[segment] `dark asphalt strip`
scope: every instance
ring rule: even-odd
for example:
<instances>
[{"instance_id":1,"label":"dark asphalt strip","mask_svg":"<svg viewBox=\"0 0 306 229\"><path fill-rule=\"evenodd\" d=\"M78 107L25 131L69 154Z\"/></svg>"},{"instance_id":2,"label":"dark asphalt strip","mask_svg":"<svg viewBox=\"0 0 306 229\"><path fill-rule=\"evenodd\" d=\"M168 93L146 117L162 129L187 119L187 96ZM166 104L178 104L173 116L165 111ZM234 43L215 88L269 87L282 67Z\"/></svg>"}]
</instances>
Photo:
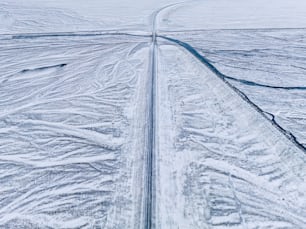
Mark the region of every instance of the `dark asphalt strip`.
<instances>
[{"instance_id":1,"label":"dark asphalt strip","mask_svg":"<svg viewBox=\"0 0 306 229\"><path fill-rule=\"evenodd\" d=\"M145 174L144 207L144 229L150 229L154 228L154 221L155 217L154 213L155 203L155 150L155 119L156 93L156 50L156 37L153 33L152 38L152 43L150 51L150 58L148 86L147 119L147 143L146 145L147 147L145 163Z\"/></svg>"}]
</instances>

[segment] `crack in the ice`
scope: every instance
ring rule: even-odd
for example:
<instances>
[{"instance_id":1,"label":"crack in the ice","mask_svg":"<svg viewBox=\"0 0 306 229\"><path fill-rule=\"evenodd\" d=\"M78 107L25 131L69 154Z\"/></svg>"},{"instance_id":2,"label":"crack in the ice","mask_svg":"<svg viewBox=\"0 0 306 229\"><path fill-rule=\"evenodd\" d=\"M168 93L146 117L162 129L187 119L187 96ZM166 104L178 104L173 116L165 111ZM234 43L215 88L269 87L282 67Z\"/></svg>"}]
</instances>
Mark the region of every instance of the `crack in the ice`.
<instances>
[{"instance_id":1,"label":"crack in the ice","mask_svg":"<svg viewBox=\"0 0 306 229\"><path fill-rule=\"evenodd\" d=\"M40 71L49 69L54 68L61 68L67 66L67 65L68 64L65 63L61 64L49 66L40 67L32 69L24 69L21 71L19 72L21 73L25 73L35 71Z\"/></svg>"},{"instance_id":2,"label":"crack in the ice","mask_svg":"<svg viewBox=\"0 0 306 229\"><path fill-rule=\"evenodd\" d=\"M306 90L306 87L304 86L292 86L288 87L280 86L267 85L265 84L257 83L253 81L246 80L232 77L225 75L223 75L225 79L228 79L234 81L250 86L264 87L267 88L276 89L293 90Z\"/></svg>"},{"instance_id":3,"label":"crack in the ice","mask_svg":"<svg viewBox=\"0 0 306 229\"><path fill-rule=\"evenodd\" d=\"M299 148L305 152L306 152L306 146L305 146L297 140L296 136L287 130L285 129L275 120L274 116L273 114L272 119L270 119L265 115L268 113L261 109L258 105L251 101L251 99L243 92L228 81L228 79L233 78L227 76L222 73L213 65L211 63L206 57L201 55L198 51L189 44L185 42L176 39L161 35L157 36L168 41L169 41L178 45L182 47L192 54L194 56L203 64L209 69L218 77L224 82L233 90L244 100L249 104L267 120L271 122L271 124L277 128L282 134ZM253 85L251 81L245 81L251 84L251 86L257 86L255 84ZM287 87L291 89L295 89L297 88ZM283 89L287 89L285 88L280 88ZM303 89L301 90L304 90L304 86Z\"/></svg>"},{"instance_id":4,"label":"crack in the ice","mask_svg":"<svg viewBox=\"0 0 306 229\"><path fill-rule=\"evenodd\" d=\"M49 37L87 37L106 36L124 36L143 37L149 37L152 35L148 34L138 34L119 32L101 32L97 31L99 32L69 32L49 33L39 33L19 34L8 34L0 35L0 36L4 36L9 38L10 39L31 39Z\"/></svg>"}]
</instances>

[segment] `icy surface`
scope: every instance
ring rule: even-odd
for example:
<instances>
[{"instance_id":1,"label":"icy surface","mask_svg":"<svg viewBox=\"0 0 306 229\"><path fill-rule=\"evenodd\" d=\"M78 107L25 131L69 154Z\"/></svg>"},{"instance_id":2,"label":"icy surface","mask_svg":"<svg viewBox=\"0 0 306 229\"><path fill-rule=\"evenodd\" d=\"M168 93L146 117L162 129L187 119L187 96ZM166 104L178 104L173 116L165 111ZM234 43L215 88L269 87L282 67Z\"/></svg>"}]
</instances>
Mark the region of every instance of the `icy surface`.
<instances>
[{"instance_id":1,"label":"icy surface","mask_svg":"<svg viewBox=\"0 0 306 229\"><path fill-rule=\"evenodd\" d=\"M173 8L163 12L163 16L160 17L160 30L170 31L183 30L210 29L236 29L259 28L297 28L306 27L306 2L303 0L287 1L289 0L269 0L268 2L265 0L205 0L201 1L182 1L182 3Z\"/></svg>"},{"instance_id":2,"label":"icy surface","mask_svg":"<svg viewBox=\"0 0 306 229\"><path fill-rule=\"evenodd\" d=\"M243 92L256 104L282 127L287 131L294 135L299 143L306 147L306 83L305 78L306 70L305 66L306 60L306 44L305 29L263 29L259 30L220 30L200 31L188 33L168 33L168 35L184 41L194 47L200 54L204 56L218 69L224 74L229 77L228 81Z\"/></svg>"},{"instance_id":3,"label":"icy surface","mask_svg":"<svg viewBox=\"0 0 306 229\"><path fill-rule=\"evenodd\" d=\"M70 11L65 11L60 9L52 8L47 9L36 5L29 5L9 4L0 2L0 33L4 34L5 33L45 32L73 31L88 30L92 30L100 26L101 27L100 23L90 21L78 15L74 12Z\"/></svg>"},{"instance_id":4,"label":"icy surface","mask_svg":"<svg viewBox=\"0 0 306 229\"><path fill-rule=\"evenodd\" d=\"M298 149L281 134L262 116L256 112L234 92L190 54L171 46L161 46L159 58L158 84L159 88L157 97L160 105L157 128L158 161L157 184L157 228L223 228L227 227L240 228L304 228L306 224L306 203L305 194L306 188L304 184L306 173L304 153Z\"/></svg>"},{"instance_id":5,"label":"icy surface","mask_svg":"<svg viewBox=\"0 0 306 229\"><path fill-rule=\"evenodd\" d=\"M73 228L88 227L111 228L134 227L135 208L140 204L140 195L134 182L141 183L141 177L138 173L143 165L139 162L143 153L143 125L145 121L143 117L143 96L139 94L145 89L145 76L147 69L147 60L141 57L148 55L147 40L130 37L105 37L101 36L86 38L76 36L69 38L27 38L3 40L0 44L1 53L0 120L0 194L0 228Z\"/></svg>"},{"instance_id":6,"label":"icy surface","mask_svg":"<svg viewBox=\"0 0 306 229\"><path fill-rule=\"evenodd\" d=\"M122 0L2 0L0 4L0 228L169 228L239 228L243 229L268 228L306 228L306 153L306 113L305 49L306 3L302 0L252 0L212 0L177 2L173 0L142 1Z\"/></svg>"},{"instance_id":7,"label":"icy surface","mask_svg":"<svg viewBox=\"0 0 306 229\"><path fill-rule=\"evenodd\" d=\"M0 2L0 33L51 32L57 32L101 30L132 30L146 32L150 32L151 16L152 12L168 4L175 2L175 0L135 1L129 0L42 0L5 0Z\"/></svg>"}]
</instances>

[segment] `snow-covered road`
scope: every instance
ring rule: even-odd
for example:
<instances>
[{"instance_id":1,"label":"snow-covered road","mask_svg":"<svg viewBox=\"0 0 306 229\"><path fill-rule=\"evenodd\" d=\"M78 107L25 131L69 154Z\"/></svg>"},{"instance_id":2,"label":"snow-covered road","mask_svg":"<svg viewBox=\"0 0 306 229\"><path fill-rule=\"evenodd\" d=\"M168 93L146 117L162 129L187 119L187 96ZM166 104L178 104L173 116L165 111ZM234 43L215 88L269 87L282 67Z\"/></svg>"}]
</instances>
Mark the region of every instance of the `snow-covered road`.
<instances>
[{"instance_id":1,"label":"snow-covered road","mask_svg":"<svg viewBox=\"0 0 306 229\"><path fill-rule=\"evenodd\" d=\"M114 12L115 16L102 16L115 5L107 0L103 7L94 0L90 10L88 6L48 0L40 6L39 0L31 0L32 4L21 1L8 0L0 6L0 228L165 228L169 229L196 228L306 228L306 139L305 106L306 100L305 59L305 29L292 27L303 27L303 22L278 13L284 11L285 1L280 1L278 11L268 16L264 10L258 17L271 19L271 26L256 21L256 14L246 20L248 12L236 14L248 9L247 4L241 4L241 9L223 14L227 22L222 21L220 9L228 6L224 0L180 2L162 0L158 3L138 6L129 13ZM215 21L207 21L208 11L216 9ZM205 13L198 20L192 19L201 8ZM296 18L303 18L302 8L296 11ZM262 0L256 0L254 4L261 8ZM233 8L242 1L233 0ZM286 20L288 28L280 28ZM294 8L289 4L287 8L291 13ZM134 15L138 9L140 17Z\"/></svg>"}]
</instances>

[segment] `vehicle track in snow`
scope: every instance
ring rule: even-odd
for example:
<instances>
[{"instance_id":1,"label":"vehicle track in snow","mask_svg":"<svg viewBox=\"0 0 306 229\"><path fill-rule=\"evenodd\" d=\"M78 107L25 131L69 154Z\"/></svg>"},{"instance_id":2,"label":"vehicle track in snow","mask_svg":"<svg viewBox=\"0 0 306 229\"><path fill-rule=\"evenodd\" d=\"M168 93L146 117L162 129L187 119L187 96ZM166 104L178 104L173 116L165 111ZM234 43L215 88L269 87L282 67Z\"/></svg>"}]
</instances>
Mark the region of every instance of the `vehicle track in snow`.
<instances>
[{"instance_id":1,"label":"vehicle track in snow","mask_svg":"<svg viewBox=\"0 0 306 229\"><path fill-rule=\"evenodd\" d=\"M145 169L146 175L145 175L144 202L144 228L148 229L155 228L155 194L156 164L156 149L155 145L156 127L156 113L157 79L157 47L157 22L159 14L164 10L183 3L184 2L178 2L180 3L175 3L164 6L152 13L151 18L151 29L152 33L151 36L150 59L149 76L150 78L148 82L149 83L148 87L149 91L148 90L147 119L147 150L145 164L146 162Z\"/></svg>"},{"instance_id":2,"label":"vehicle track in snow","mask_svg":"<svg viewBox=\"0 0 306 229\"><path fill-rule=\"evenodd\" d=\"M249 105L238 96L236 92L229 87L208 68L200 63L198 59L182 48L159 40L158 72L159 80L159 93L157 99L159 107L156 138L157 146L160 151L158 155L157 197L156 201L158 222L157 228L226 228L230 227L241 228L251 228L260 227L263 220L272 228L279 228L281 224L286 225L295 225L291 228L302 228L305 223L303 219L303 204L298 206L295 197L289 192L292 186L291 182L295 183L297 188L293 191L299 196L298 192L303 193L304 169L304 153L299 150ZM290 209L288 212L279 209Z\"/></svg>"},{"instance_id":3,"label":"vehicle track in snow","mask_svg":"<svg viewBox=\"0 0 306 229\"><path fill-rule=\"evenodd\" d=\"M147 112L147 142L146 144L147 148L145 158L145 179L144 186L145 184L144 191L144 228L152 229L153 225L153 219L152 219L154 204L154 163L155 131L155 99L156 93L155 95L156 81L156 35L154 30L152 30L152 43L150 47L150 59L149 72L148 76L149 78L148 82Z\"/></svg>"},{"instance_id":4,"label":"vehicle track in snow","mask_svg":"<svg viewBox=\"0 0 306 229\"><path fill-rule=\"evenodd\" d=\"M175 43L174 45L183 47L199 60L211 71L218 77L222 79L227 85L268 120L290 140L297 146L305 151L305 148L296 139L293 135L282 128L275 120L273 114L264 111L254 103L241 91L226 80L229 79L235 80L241 82L241 80L230 77L223 74L204 57L199 54L196 50L187 43L168 37L157 35L157 21L159 14L164 10L182 3L175 3L161 8L154 12L151 17L152 29L151 34L142 34L130 32L92 31L67 32L51 33L11 34L4 34L0 35L0 40L25 39L29 40L32 39L62 37L85 37L108 36L122 36L124 41L130 37L141 37L146 38L151 37L151 45L150 45L148 78L146 87L147 89L145 101L146 99L146 114L145 141L144 170L142 184L143 188L142 195L142 218L139 224L143 228L149 229L156 228L156 191L157 167L157 151L158 143L156 144L156 127L158 111L157 112L158 100L158 81L157 70L158 46L157 39L162 38ZM55 64L34 68L27 68L21 71L22 73L35 72L43 70L56 70L70 64ZM233 174L229 173L228 177L229 183L236 200L235 187L232 181ZM253 86L259 86L277 88L272 86L260 85L250 81L244 81L245 84L257 84ZM94 166L89 161L88 166L99 172L102 172ZM118 150L111 145L105 150L113 151ZM37 122L38 125L42 125L51 126L47 123ZM279 89L305 89L292 87L284 88ZM236 203L240 209L240 204L238 199ZM241 208L238 215L241 219ZM28 121L29 125L33 123ZM77 138L80 135L75 134ZM53 125L52 128L58 127ZM15 113L15 110L10 111ZM106 148L104 144L102 146Z\"/></svg>"},{"instance_id":5,"label":"vehicle track in snow","mask_svg":"<svg viewBox=\"0 0 306 229\"><path fill-rule=\"evenodd\" d=\"M209 69L218 77L241 97L245 101L249 104L259 113L273 125L278 130L285 136L300 149L306 152L305 146L299 142L295 136L289 131L283 128L275 119L273 115L263 110L256 104L249 99L247 95L232 84L226 80L228 79L238 81L240 80L232 77L230 77L225 75L221 72L213 65L212 65L208 59L197 52L197 50L187 43L176 39L165 36L158 36L160 37L182 47L194 56ZM254 83L249 81L243 80L242 84L243 83L248 84L254 84L254 86L260 86L279 89L290 90L304 90L306 87L275 87L264 85L257 85ZM269 117L272 116L272 118Z\"/></svg>"},{"instance_id":6,"label":"vehicle track in snow","mask_svg":"<svg viewBox=\"0 0 306 229\"><path fill-rule=\"evenodd\" d=\"M1 59L0 96L1 105L0 120L1 184L0 191L2 198L0 202L0 228L58 228L62 227L79 228L135 228L134 222L139 223L138 218L127 217L140 209L135 206L139 201L134 190L140 188L142 184L132 185L136 178L144 150L143 141L144 136L141 128L145 120L143 117L144 83L148 67L147 59L149 39L133 37L111 35L100 37L70 37L23 39L17 41L13 39L0 40Z\"/></svg>"}]
</instances>

